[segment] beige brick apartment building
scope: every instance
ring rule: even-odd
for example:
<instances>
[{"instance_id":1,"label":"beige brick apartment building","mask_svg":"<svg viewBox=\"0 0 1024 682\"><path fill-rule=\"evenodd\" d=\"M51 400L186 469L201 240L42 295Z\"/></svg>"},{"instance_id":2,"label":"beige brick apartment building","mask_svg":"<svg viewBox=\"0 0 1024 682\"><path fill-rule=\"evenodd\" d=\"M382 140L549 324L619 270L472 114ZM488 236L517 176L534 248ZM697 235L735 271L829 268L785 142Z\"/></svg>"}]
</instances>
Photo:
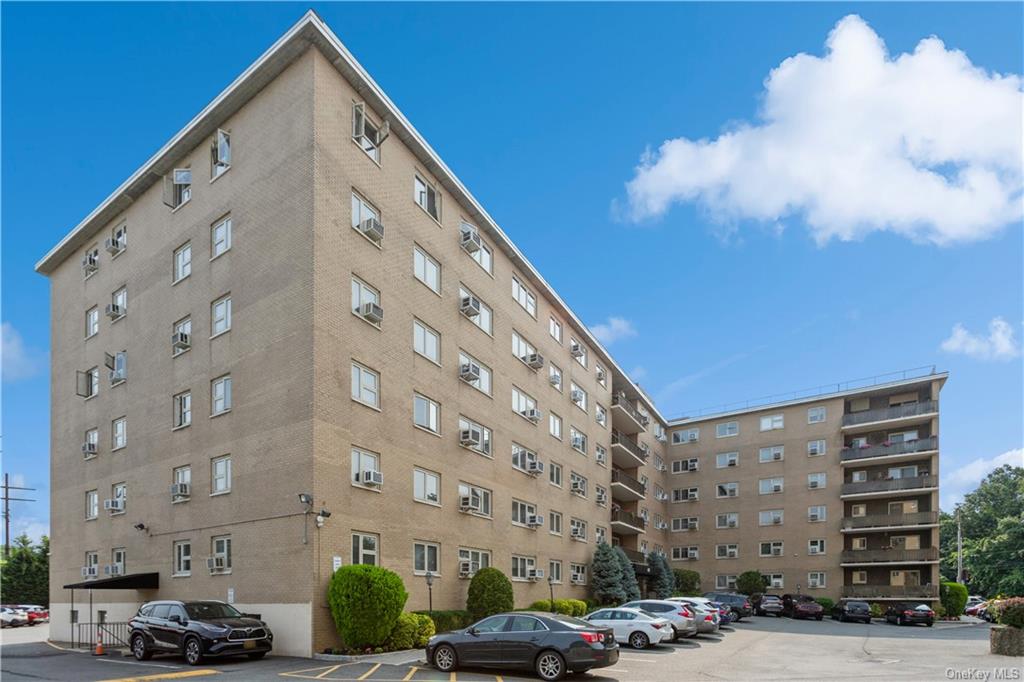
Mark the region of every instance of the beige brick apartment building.
<instances>
[{"instance_id":1,"label":"beige brick apartment building","mask_svg":"<svg viewBox=\"0 0 1024 682\"><path fill-rule=\"evenodd\" d=\"M492 564L511 576L520 605L549 595L586 597L589 561L600 540L622 544L643 574L645 552L659 551L702 572L705 588L724 587L741 571L756 567L786 589L878 597L933 596L937 576L937 396L946 375L933 375L724 414L667 422L317 16L310 12L54 248L36 267L52 285L51 588L54 638L70 639L73 619L123 621L147 598L220 598L262 615L276 631L278 652L304 655L337 643L324 595L335 566L370 561L398 571L410 592L409 608L427 608L430 572L434 608L460 608L473 570Z\"/></svg>"}]
</instances>

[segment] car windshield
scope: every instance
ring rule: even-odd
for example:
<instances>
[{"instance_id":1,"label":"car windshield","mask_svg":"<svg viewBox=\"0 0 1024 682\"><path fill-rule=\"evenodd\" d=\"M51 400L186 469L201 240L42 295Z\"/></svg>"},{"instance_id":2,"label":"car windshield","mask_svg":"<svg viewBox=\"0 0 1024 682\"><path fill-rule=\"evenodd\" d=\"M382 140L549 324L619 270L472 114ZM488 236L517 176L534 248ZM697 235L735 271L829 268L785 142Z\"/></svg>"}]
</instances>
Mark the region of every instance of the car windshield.
<instances>
[{"instance_id":1,"label":"car windshield","mask_svg":"<svg viewBox=\"0 0 1024 682\"><path fill-rule=\"evenodd\" d=\"M920 604L913 608L919 611L929 611L931 610L929 606L924 604Z\"/></svg>"},{"instance_id":2,"label":"car windshield","mask_svg":"<svg viewBox=\"0 0 1024 682\"><path fill-rule=\"evenodd\" d=\"M232 606L224 603L216 602L195 602L185 604L186 611L190 619L198 620L202 620L224 618L237 618L242 617L242 614Z\"/></svg>"}]
</instances>

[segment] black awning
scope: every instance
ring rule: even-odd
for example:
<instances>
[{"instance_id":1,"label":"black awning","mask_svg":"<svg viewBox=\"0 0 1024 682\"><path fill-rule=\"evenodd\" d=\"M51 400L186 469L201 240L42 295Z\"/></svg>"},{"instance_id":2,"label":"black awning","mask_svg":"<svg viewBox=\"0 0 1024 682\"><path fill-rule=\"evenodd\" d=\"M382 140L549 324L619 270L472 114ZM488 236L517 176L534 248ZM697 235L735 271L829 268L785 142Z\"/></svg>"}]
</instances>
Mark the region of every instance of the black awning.
<instances>
[{"instance_id":1,"label":"black awning","mask_svg":"<svg viewBox=\"0 0 1024 682\"><path fill-rule=\"evenodd\" d=\"M101 589L124 590L132 589L136 590L149 589L157 589L159 585L159 573L140 573L95 580L89 580L77 583L63 585L64 589L87 589L92 590Z\"/></svg>"}]
</instances>

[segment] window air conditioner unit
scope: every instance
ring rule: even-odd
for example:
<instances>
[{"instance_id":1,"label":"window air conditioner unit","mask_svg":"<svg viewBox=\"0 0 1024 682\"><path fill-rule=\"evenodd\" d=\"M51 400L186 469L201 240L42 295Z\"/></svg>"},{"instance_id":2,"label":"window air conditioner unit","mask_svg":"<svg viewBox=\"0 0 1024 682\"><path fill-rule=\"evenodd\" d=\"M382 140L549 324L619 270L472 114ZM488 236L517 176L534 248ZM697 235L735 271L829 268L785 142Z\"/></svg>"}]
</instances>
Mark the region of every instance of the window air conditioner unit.
<instances>
[{"instance_id":1,"label":"window air conditioner unit","mask_svg":"<svg viewBox=\"0 0 1024 682\"><path fill-rule=\"evenodd\" d=\"M124 501L122 498L104 499L104 511L117 512L124 511Z\"/></svg>"},{"instance_id":2,"label":"window air conditioner unit","mask_svg":"<svg viewBox=\"0 0 1024 682\"><path fill-rule=\"evenodd\" d=\"M82 452L84 457L89 457L93 456L97 454L98 448L97 444L92 442L86 442L82 444Z\"/></svg>"},{"instance_id":3,"label":"window air conditioner unit","mask_svg":"<svg viewBox=\"0 0 1024 682\"><path fill-rule=\"evenodd\" d=\"M460 312L468 318L475 318L481 313L481 303L479 299L473 296L465 296L461 298L460 307Z\"/></svg>"},{"instance_id":4,"label":"window air conditioner unit","mask_svg":"<svg viewBox=\"0 0 1024 682\"><path fill-rule=\"evenodd\" d=\"M690 433L688 436L688 441L691 442L696 442L698 439L698 435L695 433Z\"/></svg>"},{"instance_id":5,"label":"window air conditioner unit","mask_svg":"<svg viewBox=\"0 0 1024 682\"><path fill-rule=\"evenodd\" d=\"M780 548L773 548L772 551L772 555L775 556L781 556L783 552L784 551Z\"/></svg>"},{"instance_id":6,"label":"window air conditioner unit","mask_svg":"<svg viewBox=\"0 0 1024 682\"><path fill-rule=\"evenodd\" d=\"M582 347L579 343L574 342L570 344L570 354L575 358L579 358L584 355L584 351Z\"/></svg>"},{"instance_id":7,"label":"window air conditioner unit","mask_svg":"<svg viewBox=\"0 0 1024 682\"><path fill-rule=\"evenodd\" d=\"M809 585L807 585L811 588L816 588L820 587L820 585L818 581L809 581Z\"/></svg>"},{"instance_id":8,"label":"window air conditioner unit","mask_svg":"<svg viewBox=\"0 0 1024 682\"><path fill-rule=\"evenodd\" d=\"M663 432L656 435L656 440L663 443L667 442L667 438L666 434Z\"/></svg>"},{"instance_id":9,"label":"window air conditioner unit","mask_svg":"<svg viewBox=\"0 0 1024 682\"><path fill-rule=\"evenodd\" d=\"M106 305L106 316L111 319L116 319L123 316L124 312L123 308L119 305L111 303Z\"/></svg>"},{"instance_id":10,"label":"window air conditioner unit","mask_svg":"<svg viewBox=\"0 0 1024 682\"><path fill-rule=\"evenodd\" d=\"M207 559L207 567L210 573L214 573L222 571L226 569L226 557L222 555L216 555Z\"/></svg>"},{"instance_id":11,"label":"window air conditioner unit","mask_svg":"<svg viewBox=\"0 0 1024 682\"><path fill-rule=\"evenodd\" d=\"M640 420L643 426L648 426L650 422L650 420L649 416L641 414Z\"/></svg>"},{"instance_id":12,"label":"window air conditioner unit","mask_svg":"<svg viewBox=\"0 0 1024 682\"><path fill-rule=\"evenodd\" d=\"M576 449L583 449L584 445L583 437L574 437L572 439L571 446Z\"/></svg>"},{"instance_id":13,"label":"window air conditioner unit","mask_svg":"<svg viewBox=\"0 0 1024 682\"><path fill-rule=\"evenodd\" d=\"M479 563L467 560L459 561L459 578L470 578L479 568Z\"/></svg>"},{"instance_id":14,"label":"window air conditioner unit","mask_svg":"<svg viewBox=\"0 0 1024 682\"><path fill-rule=\"evenodd\" d=\"M577 528L573 528L570 533L571 538L577 540L586 538L586 534L584 530Z\"/></svg>"},{"instance_id":15,"label":"window air conditioner unit","mask_svg":"<svg viewBox=\"0 0 1024 682\"><path fill-rule=\"evenodd\" d=\"M782 519L778 517L773 517L772 519L772 523L776 525L780 524L782 523Z\"/></svg>"},{"instance_id":16,"label":"window air conditioner unit","mask_svg":"<svg viewBox=\"0 0 1024 682\"><path fill-rule=\"evenodd\" d=\"M782 491L782 486L780 485L773 485L772 491L777 493Z\"/></svg>"},{"instance_id":17,"label":"window air conditioner unit","mask_svg":"<svg viewBox=\"0 0 1024 682\"><path fill-rule=\"evenodd\" d=\"M123 251L124 247L120 239L116 238L107 238L105 241L105 250L112 255L116 255Z\"/></svg>"},{"instance_id":18,"label":"window air conditioner unit","mask_svg":"<svg viewBox=\"0 0 1024 682\"><path fill-rule=\"evenodd\" d=\"M478 381L481 377L481 369L479 365L475 363L469 362L460 365L460 379L467 382L473 382Z\"/></svg>"},{"instance_id":19,"label":"window air conditioner unit","mask_svg":"<svg viewBox=\"0 0 1024 682\"><path fill-rule=\"evenodd\" d=\"M596 496L596 502L599 504L605 504L607 501L607 496L604 492L599 492Z\"/></svg>"},{"instance_id":20,"label":"window air conditioner unit","mask_svg":"<svg viewBox=\"0 0 1024 682\"><path fill-rule=\"evenodd\" d=\"M535 475L543 474L544 469L544 463L540 461L536 460L531 460L527 462L527 468L528 473Z\"/></svg>"},{"instance_id":21,"label":"window air conditioner unit","mask_svg":"<svg viewBox=\"0 0 1024 682\"><path fill-rule=\"evenodd\" d=\"M573 482L571 485L571 492L577 494L581 494L581 495L585 493L585 487L583 483L579 482Z\"/></svg>"},{"instance_id":22,"label":"window air conditioner unit","mask_svg":"<svg viewBox=\"0 0 1024 682\"><path fill-rule=\"evenodd\" d=\"M540 422L541 415L540 411L535 408L524 410L521 414L529 420L534 423Z\"/></svg>"},{"instance_id":23,"label":"window air conditioner unit","mask_svg":"<svg viewBox=\"0 0 1024 682\"><path fill-rule=\"evenodd\" d=\"M656 524L656 529L661 530L667 530L669 525L665 522L660 522Z\"/></svg>"},{"instance_id":24,"label":"window air conditioner unit","mask_svg":"<svg viewBox=\"0 0 1024 682\"><path fill-rule=\"evenodd\" d=\"M813 546L809 548L809 554L817 554L819 553L819 549L817 547Z\"/></svg>"},{"instance_id":25,"label":"window air conditioner unit","mask_svg":"<svg viewBox=\"0 0 1024 682\"><path fill-rule=\"evenodd\" d=\"M687 470L692 472L699 470L699 460L689 460L687 464Z\"/></svg>"},{"instance_id":26,"label":"window air conditioner unit","mask_svg":"<svg viewBox=\"0 0 1024 682\"><path fill-rule=\"evenodd\" d=\"M525 358L526 364L530 367L535 369L539 369L543 367L544 363L544 359L542 355L538 353L534 353L529 355Z\"/></svg>"},{"instance_id":27,"label":"window air conditioner unit","mask_svg":"<svg viewBox=\"0 0 1024 682\"><path fill-rule=\"evenodd\" d=\"M661 492L656 495L656 499L659 501L666 501L670 498L669 497L667 493Z\"/></svg>"},{"instance_id":28,"label":"window air conditioner unit","mask_svg":"<svg viewBox=\"0 0 1024 682\"><path fill-rule=\"evenodd\" d=\"M366 320L374 324L378 324L382 322L383 318L383 310L381 306L375 303L370 302L360 305L359 314Z\"/></svg>"},{"instance_id":29,"label":"window air conditioner unit","mask_svg":"<svg viewBox=\"0 0 1024 682\"><path fill-rule=\"evenodd\" d=\"M735 558L739 555L738 554L737 550L733 549L729 549L728 551L727 549L727 557L730 558Z\"/></svg>"},{"instance_id":30,"label":"window air conditioner unit","mask_svg":"<svg viewBox=\"0 0 1024 682\"><path fill-rule=\"evenodd\" d=\"M819 453L818 449L815 445L815 447L811 447L809 450L809 455L818 455Z\"/></svg>"},{"instance_id":31,"label":"window air conditioner unit","mask_svg":"<svg viewBox=\"0 0 1024 682\"><path fill-rule=\"evenodd\" d=\"M606 463L606 456L604 452L600 451L596 453L595 458L597 462L602 464Z\"/></svg>"},{"instance_id":32,"label":"window air conditioner unit","mask_svg":"<svg viewBox=\"0 0 1024 682\"><path fill-rule=\"evenodd\" d=\"M90 578L97 577L98 573L98 566L94 565L92 566L83 566L81 569L81 576L84 578Z\"/></svg>"},{"instance_id":33,"label":"window air conditioner unit","mask_svg":"<svg viewBox=\"0 0 1024 682\"><path fill-rule=\"evenodd\" d=\"M696 519L692 519L687 521L687 529L690 530L697 530L698 528L698 523Z\"/></svg>"},{"instance_id":34,"label":"window air conditioner unit","mask_svg":"<svg viewBox=\"0 0 1024 682\"><path fill-rule=\"evenodd\" d=\"M810 514L808 519L812 522L815 522L820 520L818 514Z\"/></svg>"},{"instance_id":35,"label":"window air conditioner unit","mask_svg":"<svg viewBox=\"0 0 1024 682\"><path fill-rule=\"evenodd\" d=\"M384 227L377 219L371 218L367 218L360 223L359 228L360 232L374 242L380 242L384 237Z\"/></svg>"},{"instance_id":36,"label":"window air conditioner unit","mask_svg":"<svg viewBox=\"0 0 1024 682\"><path fill-rule=\"evenodd\" d=\"M570 395L571 401L578 403L584 401L584 394L582 390L576 389L571 391Z\"/></svg>"},{"instance_id":37,"label":"window air conditioner unit","mask_svg":"<svg viewBox=\"0 0 1024 682\"><path fill-rule=\"evenodd\" d=\"M186 498L190 496L190 483L175 483L170 486L170 493L173 498Z\"/></svg>"},{"instance_id":38,"label":"window air conditioner unit","mask_svg":"<svg viewBox=\"0 0 1024 682\"><path fill-rule=\"evenodd\" d=\"M729 467L733 467L737 466L737 461L735 460L730 460L727 462L727 466Z\"/></svg>"},{"instance_id":39,"label":"window air conditioner unit","mask_svg":"<svg viewBox=\"0 0 1024 682\"><path fill-rule=\"evenodd\" d=\"M97 256L93 254L89 254L83 257L81 264L83 270L86 275L91 274L98 270L99 261Z\"/></svg>"},{"instance_id":40,"label":"window air conditioner unit","mask_svg":"<svg viewBox=\"0 0 1024 682\"><path fill-rule=\"evenodd\" d=\"M819 486L819 482L815 480L813 480L809 482L809 488L818 488Z\"/></svg>"},{"instance_id":41,"label":"window air conditioner unit","mask_svg":"<svg viewBox=\"0 0 1024 682\"><path fill-rule=\"evenodd\" d=\"M584 577L573 575L570 579L571 584L581 585L585 583Z\"/></svg>"},{"instance_id":42,"label":"window air conditioner unit","mask_svg":"<svg viewBox=\"0 0 1024 682\"><path fill-rule=\"evenodd\" d=\"M480 510L480 504L478 499L468 495L464 495L459 497L459 510L466 512L476 512Z\"/></svg>"},{"instance_id":43,"label":"window air conditioner unit","mask_svg":"<svg viewBox=\"0 0 1024 682\"><path fill-rule=\"evenodd\" d=\"M545 573L543 569L528 569L527 575L530 580L539 580L545 578Z\"/></svg>"},{"instance_id":44,"label":"window air conditioner unit","mask_svg":"<svg viewBox=\"0 0 1024 682\"><path fill-rule=\"evenodd\" d=\"M727 527L732 528L738 527L737 526L737 522L733 520L729 520L727 523Z\"/></svg>"},{"instance_id":45,"label":"window air conditioner unit","mask_svg":"<svg viewBox=\"0 0 1024 682\"><path fill-rule=\"evenodd\" d=\"M117 576L123 574L123 568L121 564L115 564L109 564L104 566L104 574L108 576Z\"/></svg>"},{"instance_id":46,"label":"window air conditioner unit","mask_svg":"<svg viewBox=\"0 0 1024 682\"><path fill-rule=\"evenodd\" d=\"M182 351L187 350L191 347L190 335L187 333L181 332L172 333L172 348L176 351Z\"/></svg>"},{"instance_id":47,"label":"window air conditioner unit","mask_svg":"<svg viewBox=\"0 0 1024 682\"><path fill-rule=\"evenodd\" d=\"M560 388L561 384L561 376L553 374L549 376L549 383L556 388Z\"/></svg>"},{"instance_id":48,"label":"window air conditioner unit","mask_svg":"<svg viewBox=\"0 0 1024 682\"><path fill-rule=\"evenodd\" d=\"M374 486L382 486L383 482L383 474L378 471L364 471L361 475L362 484Z\"/></svg>"},{"instance_id":49,"label":"window air conditioner unit","mask_svg":"<svg viewBox=\"0 0 1024 682\"><path fill-rule=\"evenodd\" d=\"M543 517L539 515L529 515L526 522L528 526L536 528L543 525Z\"/></svg>"},{"instance_id":50,"label":"window air conditioner unit","mask_svg":"<svg viewBox=\"0 0 1024 682\"><path fill-rule=\"evenodd\" d=\"M480 445L480 438L477 432L471 429L465 429L460 431L460 444L464 446L469 446L471 447Z\"/></svg>"},{"instance_id":51,"label":"window air conditioner unit","mask_svg":"<svg viewBox=\"0 0 1024 682\"><path fill-rule=\"evenodd\" d=\"M467 253L471 254L475 253L481 249L481 239L478 232L474 230L464 228L461 232L460 241L460 245Z\"/></svg>"}]
</instances>

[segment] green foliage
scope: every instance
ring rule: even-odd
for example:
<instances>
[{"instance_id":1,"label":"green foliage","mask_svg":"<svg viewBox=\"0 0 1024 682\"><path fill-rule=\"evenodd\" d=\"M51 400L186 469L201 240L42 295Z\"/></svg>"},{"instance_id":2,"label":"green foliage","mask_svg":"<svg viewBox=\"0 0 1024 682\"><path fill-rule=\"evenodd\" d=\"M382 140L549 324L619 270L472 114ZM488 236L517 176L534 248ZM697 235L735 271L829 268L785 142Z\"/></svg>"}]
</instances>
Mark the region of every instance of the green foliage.
<instances>
[{"instance_id":1,"label":"green foliage","mask_svg":"<svg viewBox=\"0 0 1024 682\"><path fill-rule=\"evenodd\" d=\"M560 600L556 600L545 599L541 600L538 600L532 603L526 610L558 613L557 605Z\"/></svg>"},{"instance_id":2,"label":"green foliage","mask_svg":"<svg viewBox=\"0 0 1024 682\"><path fill-rule=\"evenodd\" d=\"M870 610L870 614L872 618L880 618L884 616L885 609L880 603L874 602L869 605Z\"/></svg>"},{"instance_id":3,"label":"green foliage","mask_svg":"<svg viewBox=\"0 0 1024 682\"><path fill-rule=\"evenodd\" d=\"M433 620L427 615L416 613L412 614L417 619L417 626L414 644L414 648L424 648L432 636L436 634L436 630Z\"/></svg>"},{"instance_id":4,"label":"green foliage","mask_svg":"<svg viewBox=\"0 0 1024 682\"><path fill-rule=\"evenodd\" d=\"M675 579L668 561L664 554L656 552L648 555L648 564L652 571L652 575L650 583L652 596L659 599L667 599L672 596L675 585Z\"/></svg>"},{"instance_id":5,"label":"green foliage","mask_svg":"<svg viewBox=\"0 0 1024 682\"><path fill-rule=\"evenodd\" d=\"M438 633L461 629L469 626L473 621L468 612L463 610L435 610L431 612L419 611L413 613L424 616L432 620L434 627L435 633Z\"/></svg>"},{"instance_id":6,"label":"green foliage","mask_svg":"<svg viewBox=\"0 0 1024 682\"><path fill-rule=\"evenodd\" d=\"M388 639L404 607L408 594L400 577L394 572L377 566L363 565L351 565L339 568L332 577L328 589L328 600L338 633L347 646L354 649L379 646Z\"/></svg>"},{"instance_id":7,"label":"green foliage","mask_svg":"<svg viewBox=\"0 0 1024 682\"><path fill-rule=\"evenodd\" d=\"M1024 597L1015 597L1003 601L998 608L998 623L1017 628L1024 628Z\"/></svg>"},{"instance_id":8,"label":"green foliage","mask_svg":"<svg viewBox=\"0 0 1024 682\"><path fill-rule=\"evenodd\" d=\"M955 582L942 582L940 585L940 600L944 610L945 614L951 617L958 617L962 615L968 599L968 591L966 586Z\"/></svg>"},{"instance_id":9,"label":"green foliage","mask_svg":"<svg viewBox=\"0 0 1024 682\"><path fill-rule=\"evenodd\" d=\"M408 613L401 613L398 617L386 643L386 648L390 650L403 650L412 649L416 642L419 625L419 618L416 614Z\"/></svg>"},{"instance_id":10,"label":"green foliage","mask_svg":"<svg viewBox=\"0 0 1024 682\"><path fill-rule=\"evenodd\" d=\"M814 600L822 606L825 611L827 612L831 610L835 603L831 598L825 597L819 597Z\"/></svg>"},{"instance_id":11,"label":"green foliage","mask_svg":"<svg viewBox=\"0 0 1024 682\"><path fill-rule=\"evenodd\" d=\"M23 534L13 539L10 556L3 566L2 595L3 603L49 605L49 538L44 535L38 545L33 546L29 537Z\"/></svg>"},{"instance_id":12,"label":"green foliage","mask_svg":"<svg viewBox=\"0 0 1024 682\"><path fill-rule=\"evenodd\" d=\"M626 593L624 588L623 569L615 549L606 543L600 542L595 552L591 568L591 587L594 598L602 605L618 604L626 601Z\"/></svg>"},{"instance_id":13,"label":"green foliage","mask_svg":"<svg viewBox=\"0 0 1024 682\"><path fill-rule=\"evenodd\" d=\"M736 580L736 591L741 594L750 595L764 590L767 586L767 582L759 571L751 570L740 573Z\"/></svg>"},{"instance_id":14,"label":"green foliage","mask_svg":"<svg viewBox=\"0 0 1024 682\"><path fill-rule=\"evenodd\" d=\"M632 563L621 547L614 547L622 571L623 579L622 585L626 601L631 601L640 599L641 595L634 568Z\"/></svg>"},{"instance_id":15,"label":"green foliage","mask_svg":"<svg viewBox=\"0 0 1024 682\"><path fill-rule=\"evenodd\" d=\"M933 610L935 613L936 618L944 618L947 614L946 608L944 607L942 603L935 603L933 606Z\"/></svg>"},{"instance_id":16,"label":"green foliage","mask_svg":"<svg viewBox=\"0 0 1024 682\"><path fill-rule=\"evenodd\" d=\"M576 599L568 600L573 608L572 616L579 617L585 616L589 610L588 604L585 601Z\"/></svg>"},{"instance_id":17,"label":"green foliage","mask_svg":"<svg viewBox=\"0 0 1024 682\"><path fill-rule=\"evenodd\" d=\"M513 590L511 582L499 569L492 567L480 569L475 573L469 585L467 600L467 609L473 622L487 616L506 611L511 611L514 607Z\"/></svg>"},{"instance_id":18,"label":"green foliage","mask_svg":"<svg viewBox=\"0 0 1024 682\"><path fill-rule=\"evenodd\" d=\"M577 617L585 615L589 610L587 603L581 600L573 599L554 599L554 613ZM528 608L523 610L552 612L552 603L550 599L534 601Z\"/></svg>"},{"instance_id":19,"label":"green foliage","mask_svg":"<svg viewBox=\"0 0 1024 682\"><path fill-rule=\"evenodd\" d=\"M968 572L970 588L978 593L989 595L1009 594L1014 595L1024 595L1024 516L1002 517L990 535L970 543L964 542L965 555L964 562Z\"/></svg>"},{"instance_id":20,"label":"green foliage","mask_svg":"<svg viewBox=\"0 0 1024 682\"><path fill-rule=\"evenodd\" d=\"M673 569L675 588L675 592L681 596L699 596L701 580L700 574L696 571L685 569Z\"/></svg>"}]
</instances>

